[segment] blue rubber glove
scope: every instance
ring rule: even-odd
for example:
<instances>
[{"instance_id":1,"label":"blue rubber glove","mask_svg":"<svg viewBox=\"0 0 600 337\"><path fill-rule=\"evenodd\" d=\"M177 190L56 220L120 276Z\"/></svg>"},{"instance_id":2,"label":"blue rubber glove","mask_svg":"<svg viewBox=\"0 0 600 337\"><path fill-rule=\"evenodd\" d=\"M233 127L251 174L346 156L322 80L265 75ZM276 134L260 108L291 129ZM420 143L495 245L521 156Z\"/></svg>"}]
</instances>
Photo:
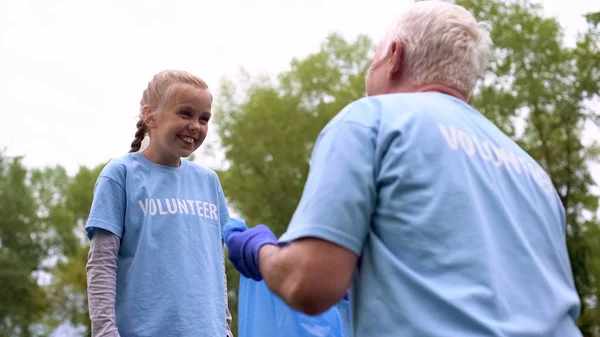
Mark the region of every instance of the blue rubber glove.
<instances>
[{"instance_id":1,"label":"blue rubber glove","mask_svg":"<svg viewBox=\"0 0 600 337\"><path fill-rule=\"evenodd\" d=\"M266 226L262 224L256 226L249 230L243 221L238 219L232 219L223 227L223 235L228 251L228 256L231 262L241 274L256 281L261 281L262 279L259 268L259 251L261 247L267 244L272 244L277 245L277 239L273 232Z\"/></svg>"}]
</instances>

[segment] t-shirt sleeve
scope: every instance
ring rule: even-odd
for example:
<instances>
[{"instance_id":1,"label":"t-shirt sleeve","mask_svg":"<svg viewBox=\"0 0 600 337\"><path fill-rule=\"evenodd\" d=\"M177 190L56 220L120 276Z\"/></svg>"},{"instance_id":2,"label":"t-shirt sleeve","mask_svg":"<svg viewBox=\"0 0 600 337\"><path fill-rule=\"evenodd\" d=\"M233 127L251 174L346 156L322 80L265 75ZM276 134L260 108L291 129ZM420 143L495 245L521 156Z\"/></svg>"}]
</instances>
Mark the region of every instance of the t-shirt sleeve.
<instances>
[{"instance_id":1,"label":"t-shirt sleeve","mask_svg":"<svg viewBox=\"0 0 600 337\"><path fill-rule=\"evenodd\" d=\"M311 159L311 166L301 199L286 233L280 238L280 242L284 243L305 237L317 237L340 245L360 255L368 232L376 198L375 170L376 154L375 148L377 127L351 120L342 119L325 128L317 140Z\"/></svg>"},{"instance_id":2,"label":"t-shirt sleeve","mask_svg":"<svg viewBox=\"0 0 600 337\"><path fill-rule=\"evenodd\" d=\"M217 195L218 201L217 199L218 204L219 220L221 228L222 229L225 224L229 221L230 217L230 215L227 207L227 203L224 194L222 186L219 179L218 178L215 173L215 175L218 189L218 197Z\"/></svg>"},{"instance_id":3,"label":"t-shirt sleeve","mask_svg":"<svg viewBox=\"0 0 600 337\"><path fill-rule=\"evenodd\" d=\"M85 229L88 237L90 240L97 229L104 229L116 235L121 239L123 235L126 204L126 195L124 183L118 174L110 174L114 170L105 170L98 178L95 186L93 200L88 220Z\"/></svg>"}]
</instances>

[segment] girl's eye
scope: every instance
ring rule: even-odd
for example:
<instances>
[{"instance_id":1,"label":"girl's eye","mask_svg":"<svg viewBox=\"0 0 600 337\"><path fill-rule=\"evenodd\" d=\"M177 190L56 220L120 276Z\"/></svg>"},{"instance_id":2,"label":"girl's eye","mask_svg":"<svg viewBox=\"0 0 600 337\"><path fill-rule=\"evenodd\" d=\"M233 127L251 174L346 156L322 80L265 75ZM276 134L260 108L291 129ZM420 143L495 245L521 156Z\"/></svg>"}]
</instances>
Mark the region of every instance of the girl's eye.
<instances>
[{"instance_id":1,"label":"girl's eye","mask_svg":"<svg viewBox=\"0 0 600 337\"><path fill-rule=\"evenodd\" d=\"M187 117L191 117L191 113L190 112L186 110L183 110L179 112L179 114L184 116Z\"/></svg>"}]
</instances>

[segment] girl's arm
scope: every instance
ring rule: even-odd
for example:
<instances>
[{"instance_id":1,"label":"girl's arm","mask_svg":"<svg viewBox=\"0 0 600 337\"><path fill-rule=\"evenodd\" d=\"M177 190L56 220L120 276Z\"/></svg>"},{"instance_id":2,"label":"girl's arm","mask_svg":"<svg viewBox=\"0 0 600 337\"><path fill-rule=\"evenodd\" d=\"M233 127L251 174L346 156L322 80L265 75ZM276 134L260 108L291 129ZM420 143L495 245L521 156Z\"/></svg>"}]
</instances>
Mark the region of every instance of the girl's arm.
<instances>
[{"instance_id":1,"label":"girl's arm","mask_svg":"<svg viewBox=\"0 0 600 337\"><path fill-rule=\"evenodd\" d=\"M116 324L115 311L117 259L120 246L120 240L118 236L105 230L98 229L94 234L91 243L87 265L88 304L92 328L92 337L120 337Z\"/></svg>"}]
</instances>

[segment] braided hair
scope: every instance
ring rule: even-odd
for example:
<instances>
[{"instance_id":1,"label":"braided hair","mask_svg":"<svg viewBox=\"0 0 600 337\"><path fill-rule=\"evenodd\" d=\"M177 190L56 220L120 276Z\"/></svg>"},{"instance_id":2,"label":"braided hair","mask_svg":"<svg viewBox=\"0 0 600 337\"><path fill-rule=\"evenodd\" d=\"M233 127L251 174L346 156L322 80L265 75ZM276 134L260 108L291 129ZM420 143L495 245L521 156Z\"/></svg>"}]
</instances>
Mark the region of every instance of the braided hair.
<instances>
[{"instance_id":1,"label":"braided hair","mask_svg":"<svg viewBox=\"0 0 600 337\"><path fill-rule=\"evenodd\" d=\"M136 152L140 150L143 140L144 140L147 129L146 125L143 119L139 119L139 120L136 125L137 129L134 140L132 141L130 151L128 152Z\"/></svg>"}]
</instances>

